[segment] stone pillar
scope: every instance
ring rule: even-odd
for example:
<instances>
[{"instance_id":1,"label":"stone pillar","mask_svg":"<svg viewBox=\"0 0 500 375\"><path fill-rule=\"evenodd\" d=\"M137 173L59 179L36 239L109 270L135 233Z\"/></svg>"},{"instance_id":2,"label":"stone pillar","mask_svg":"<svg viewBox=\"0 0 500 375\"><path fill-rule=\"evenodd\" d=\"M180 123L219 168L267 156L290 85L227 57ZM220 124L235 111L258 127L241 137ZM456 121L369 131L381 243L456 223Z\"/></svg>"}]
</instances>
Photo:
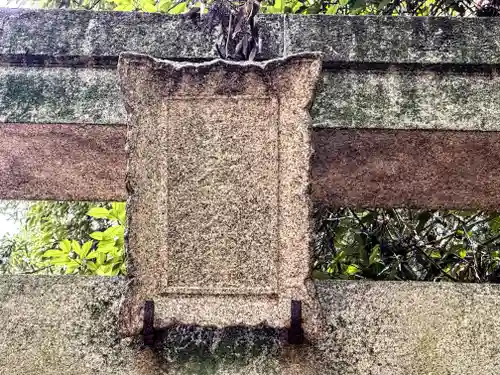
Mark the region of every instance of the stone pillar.
<instances>
[{"instance_id":1,"label":"stone pillar","mask_svg":"<svg viewBox=\"0 0 500 375\"><path fill-rule=\"evenodd\" d=\"M310 271L310 203L308 199L310 146L310 107L321 68L321 60L317 54L302 54L263 63L233 62L218 60L205 63L182 63L155 59L144 55L125 53L120 56L118 68L120 83L128 114L128 224L126 244L131 282L129 292L122 309L122 328L125 335L136 334L142 329L141 310L144 300L151 299L155 302L155 325L164 327L176 323L223 326L265 324L282 327L289 324L291 299L304 301L304 327L313 326L314 291L308 286Z\"/></svg>"}]
</instances>

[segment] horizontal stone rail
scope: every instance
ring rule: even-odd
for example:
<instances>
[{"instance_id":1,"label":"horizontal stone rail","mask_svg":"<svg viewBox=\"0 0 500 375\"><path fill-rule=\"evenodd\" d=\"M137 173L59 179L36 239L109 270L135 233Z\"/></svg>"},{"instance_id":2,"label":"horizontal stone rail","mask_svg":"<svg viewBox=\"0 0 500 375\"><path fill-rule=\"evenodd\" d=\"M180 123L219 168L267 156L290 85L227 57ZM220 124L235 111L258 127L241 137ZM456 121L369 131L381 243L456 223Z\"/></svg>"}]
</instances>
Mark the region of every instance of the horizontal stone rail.
<instances>
[{"instance_id":1,"label":"horizontal stone rail","mask_svg":"<svg viewBox=\"0 0 500 375\"><path fill-rule=\"evenodd\" d=\"M473 67L472 71L467 71L467 66L447 67L433 71L419 67L354 65L325 68L311 112L314 127L465 130L499 131L500 125L497 120L500 115L500 80L495 67ZM126 123L126 114L118 87L115 69L50 67L0 67L0 122L62 123L109 124Z\"/></svg>"},{"instance_id":2,"label":"horizontal stone rail","mask_svg":"<svg viewBox=\"0 0 500 375\"><path fill-rule=\"evenodd\" d=\"M68 375L105 374L150 375L163 373L174 374L357 374L381 374L434 375L471 373L496 374L498 363L500 288L492 285L459 285L450 283L362 282L317 281L316 285L327 324L328 335L313 346L296 350L281 344L275 331L253 331L247 327L239 327L229 330L192 329L184 332L181 326L166 333L166 341L177 345L157 347L153 350L141 348L140 343L120 338L117 331L118 307L125 290L126 280L118 278L74 277L36 277L8 276L0 279L0 372L12 374L64 374ZM234 335L240 344L229 344L228 335ZM184 345L178 341L181 333L184 338ZM261 340L254 340L257 333Z\"/></svg>"},{"instance_id":3,"label":"horizontal stone rail","mask_svg":"<svg viewBox=\"0 0 500 375\"><path fill-rule=\"evenodd\" d=\"M311 198L317 205L361 207L396 207L401 206L439 208L471 208L495 210L500 206L500 167L497 161L500 157L500 134L496 132L399 131L385 130L315 129L312 135L314 154L312 159ZM35 124L2 124L0 130L0 199L102 200L121 201L126 200L125 178L126 166L126 127L115 125Z\"/></svg>"},{"instance_id":4,"label":"horizontal stone rail","mask_svg":"<svg viewBox=\"0 0 500 375\"><path fill-rule=\"evenodd\" d=\"M259 18L263 47L258 59L268 59L306 51L320 51L324 53L324 77L312 109L314 126L327 127L474 130L498 130L500 95L497 67L500 61L500 47L494 42L500 30L500 22L496 19L465 19L386 17L365 17L265 15ZM0 61L4 66L0 68L0 122L7 122L116 124L125 122L125 112L118 90L115 68L119 52L130 51L152 54L157 57L173 59L210 59L216 57L212 35L207 35L200 26L183 17L152 14L15 10L0 10Z\"/></svg>"},{"instance_id":5,"label":"horizontal stone rail","mask_svg":"<svg viewBox=\"0 0 500 375\"><path fill-rule=\"evenodd\" d=\"M497 18L465 19L438 17L374 17L328 16L261 15L258 20L263 47L259 59L268 59L299 52L315 50L323 51L325 63L363 62L395 64L500 64L500 46L495 42L500 29L500 22ZM50 61L64 60L72 56L77 61L98 64L102 59L113 60L123 49L168 58L212 59L217 55L210 43L212 39L193 23L179 16L127 12L45 11L1 9L0 14L0 55L4 60L30 63L30 59L46 58Z\"/></svg>"}]
</instances>

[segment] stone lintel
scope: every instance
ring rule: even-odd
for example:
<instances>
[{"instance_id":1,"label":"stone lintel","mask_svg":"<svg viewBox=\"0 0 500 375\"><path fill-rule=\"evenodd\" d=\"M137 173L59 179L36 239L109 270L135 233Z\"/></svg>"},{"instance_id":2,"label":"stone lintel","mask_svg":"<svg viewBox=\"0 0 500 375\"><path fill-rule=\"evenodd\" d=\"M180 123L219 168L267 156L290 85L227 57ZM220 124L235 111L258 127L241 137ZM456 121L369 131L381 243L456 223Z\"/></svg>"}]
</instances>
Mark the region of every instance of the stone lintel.
<instances>
[{"instance_id":1,"label":"stone lintel","mask_svg":"<svg viewBox=\"0 0 500 375\"><path fill-rule=\"evenodd\" d=\"M500 48L496 42L500 33L500 20L495 17L469 18L385 16L283 15L279 14L271 15L258 15L262 48L257 58L265 60L305 51L322 51L325 63L343 62L347 63L362 62L401 64L500 64ZM213 46L216 35L207 35L200 23L179 15L168 15L155 13L66 10L0 9L0 60L20 64L29 64L49 62L61 65L114 63L121 52L132 51L170 59L210 59L218 56Z\"/></svg>"}]
</instances>

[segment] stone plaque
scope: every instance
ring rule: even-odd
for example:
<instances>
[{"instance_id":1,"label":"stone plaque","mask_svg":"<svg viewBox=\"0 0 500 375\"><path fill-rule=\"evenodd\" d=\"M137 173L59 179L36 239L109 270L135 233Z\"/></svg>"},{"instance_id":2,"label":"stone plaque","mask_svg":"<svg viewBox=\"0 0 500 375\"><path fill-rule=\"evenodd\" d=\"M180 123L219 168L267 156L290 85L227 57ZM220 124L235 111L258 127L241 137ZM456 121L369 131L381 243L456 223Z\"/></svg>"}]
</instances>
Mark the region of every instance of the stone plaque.
<instances>
[{"instance_id":1,"label":"stone plaque","mask_svg":"<svg viewBox=\"0 0 500 375\"><path fill-rule=\"evenodd\" d=\"M166 326L177 323L225 326L241 324L253 325L264 323L275 326L285 326L290 318L291 299L309 301L312 292L308 287L310 268L310 211L308 193L310 148L310 118L308 113L321 68L321 60L317 54L302 54L263 63L215 61L204 63L183 63L161 60L140 54L126 53L120 56L118 70L122 92L129 117L128 128L128 169L127 176L128 202L127 255L131 282L128 295L122 307L124 334L134 334L141 330L140 309L144 300L151 299L155 302L155 326Z\"/></svg>"}]
</instances>

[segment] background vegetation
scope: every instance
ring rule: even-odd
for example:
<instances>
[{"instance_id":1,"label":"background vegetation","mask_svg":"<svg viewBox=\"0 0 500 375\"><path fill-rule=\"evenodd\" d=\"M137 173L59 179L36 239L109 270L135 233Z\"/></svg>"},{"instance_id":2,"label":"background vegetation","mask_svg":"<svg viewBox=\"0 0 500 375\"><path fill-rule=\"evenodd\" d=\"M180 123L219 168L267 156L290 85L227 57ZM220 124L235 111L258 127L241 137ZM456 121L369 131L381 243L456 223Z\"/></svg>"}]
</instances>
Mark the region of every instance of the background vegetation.
<instances>
[{"instance_id":1,"label":"background vegetation","mask_svg":"<svg viewBox=\"0 0 500 375\"><path fill-rule=\"evenodd\" d=\"M54 202L45 201L26 203L10 201L0 204L0 212L11 216L11 220L19 222L21 230L13 235L7 234L0 241L0 273L9 273L75 274L113 276L126 273L124 247L125 203Z\"/></svg>"},{"instance_id":2,"label":"background vegetation","mask_svg":"<svg viewBox=\"0 0 500 375\"><path fill-rule=\"evenodd\" d=\"M371 209L356 211L342 207L342 209L321 209L316 212L316 227L314 275L319 278L328 278L390 280L410 280L482 282L500 282L500 215L482 212L409 210L405 209ZM5 235L0 241L0 273L90 274L107 275L125 274L124 233L125 203L51 202L1 202L0 213L7 215L20 224L21 230L13 235ZM409 1L393 0L271 0L260 3L260 13L372 15L465 16L498 16L500 0L413 0ZM236 10L243 3L224 0L211 0L205 3L199 2L168 0L43 0L36 5L46 8L57 8L157 12L176 14L191 12L197 6L203 14L215 9L214 4L227 3Z\"/></svg>"},{"instance_id":3,"label":"background vegetation","mask_svg":"<svg viewBox=\"0 0 500 375\"><path fill-rule=\"evenodd\" d=\"M268 0L261 2L261 13L324 14L359 15L403 15L426 16L497 16L500 0L367 0ZM32 3L44 8L63 8L101 10L130 11L159 12L174 14L181 14L193 7L199 6L203 3L208 7L214 3L229 2L229 0L207 0L203 2L191 0L43 0L39 1L31 0ZM19 3L26 4L26 0L10 0L11 4ZM233 5L242 3L237 1L232 1Z\"/></svg>"}]
</instances>

